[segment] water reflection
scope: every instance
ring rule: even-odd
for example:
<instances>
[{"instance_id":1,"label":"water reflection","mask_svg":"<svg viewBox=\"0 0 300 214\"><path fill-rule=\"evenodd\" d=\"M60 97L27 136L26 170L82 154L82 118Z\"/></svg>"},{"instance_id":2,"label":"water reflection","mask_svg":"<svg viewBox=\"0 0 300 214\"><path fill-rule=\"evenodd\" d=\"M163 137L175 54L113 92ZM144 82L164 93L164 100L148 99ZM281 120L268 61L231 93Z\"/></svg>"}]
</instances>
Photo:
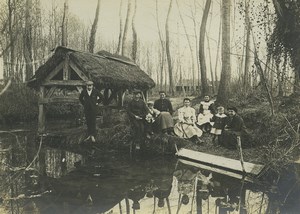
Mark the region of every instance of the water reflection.
<instances>
[{"instance_id":1,"label":"water reflection","mask_svg":"<svg viewBox=\"0 0 300 214\"><path fill-rule=\"evenodd\" d=\"M0 143L0 155L1 163L0 168L1 184L0 213L104 213L108 214L117 213L152 213L242 213L294 213L299 209L300 190L299 179L299 167L295 166L287 171L286 176L282 176L271 189L255 184L249 178L243 179L240 175L181 160L138 156L134 158L114 152L101 153L96 156L88 156L58 149L43 147L39 151L39 143L35 143L35 136L19 136L17 141L14 137L7 139L7 143Z\"/></svg>"}]
</instances>

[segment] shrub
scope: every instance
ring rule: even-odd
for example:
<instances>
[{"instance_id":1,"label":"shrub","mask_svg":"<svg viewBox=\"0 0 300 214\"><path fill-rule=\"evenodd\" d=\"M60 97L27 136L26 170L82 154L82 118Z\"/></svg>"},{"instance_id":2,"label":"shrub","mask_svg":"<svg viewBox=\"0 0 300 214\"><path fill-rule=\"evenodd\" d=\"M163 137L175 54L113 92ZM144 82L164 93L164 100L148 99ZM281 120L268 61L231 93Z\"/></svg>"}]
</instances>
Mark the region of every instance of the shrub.
<instances>
[{"instance_id":1,"label":"shrub","mask_svg":"<svg viewBox=\"0 0 300 214\"><path fill-rule=\"evenodd\" d=\"M15 83L11 83L13 84L4 92L0 98L0 118L1 122L5 124L23 121L31 121L37 118L38 112L38 94L33 90L29 88L23 83L19 84Z\"/></svg>"}]
</instances>

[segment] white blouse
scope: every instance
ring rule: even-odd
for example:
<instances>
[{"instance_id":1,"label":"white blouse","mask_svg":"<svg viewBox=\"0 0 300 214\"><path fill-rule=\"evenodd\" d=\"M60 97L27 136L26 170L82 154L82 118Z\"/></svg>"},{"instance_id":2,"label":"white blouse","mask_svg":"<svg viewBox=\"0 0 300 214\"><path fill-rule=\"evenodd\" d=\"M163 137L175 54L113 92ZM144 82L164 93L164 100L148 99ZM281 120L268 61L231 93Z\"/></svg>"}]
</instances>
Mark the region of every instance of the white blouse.
<instances>
[{"instance_id":1,"label":"white blouse","mask_svg":"<svg viewBox=\"0 0 300 214\"><path fill-rule=\"evenodd\" d=\"M179 122L195 123L196 122L196 118L195 109L191 107L184 107L186 106L179 108L178 111L178 116Z\"/></svg>"}]
</instances>

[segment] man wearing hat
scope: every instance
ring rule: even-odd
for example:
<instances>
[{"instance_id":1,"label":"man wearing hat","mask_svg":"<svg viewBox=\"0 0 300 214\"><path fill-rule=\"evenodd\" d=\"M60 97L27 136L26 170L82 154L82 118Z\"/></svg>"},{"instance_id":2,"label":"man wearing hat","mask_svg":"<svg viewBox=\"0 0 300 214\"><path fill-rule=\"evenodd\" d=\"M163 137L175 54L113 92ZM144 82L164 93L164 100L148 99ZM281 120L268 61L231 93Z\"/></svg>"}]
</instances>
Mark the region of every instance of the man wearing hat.
<instances>
[{"instance_id":1,"label":"man wearing hat","mask_svg":"<svg viewBox=\"0 0 300 214\"><path fill-rule=\"evenodd\" d=\"M144 142L145 138L145 120L146 116L149 112L148 108L145 103L142 99L142 95L140 90L134 90L133 93L133 99L129 102L128 107L128 112L133 128L135 135L135 139L136 147L139 148L140 144Z\"/></svg>"},{"instance_id":2,"label":"man wearing hat","mask_svg":"<svg viewBox=\"0 0 300 214\"><path fill-rule=\"evenodd\" d=\"M93 88L93 82L91 81L87 81L86 84L86 89L83 90L80 95L79 99L84 108L85 116L87 125L87 129L88 137L84 140L86 141L90 139L93 142L95 142L96 130L96 107L102 100L102 96L100 92L97 89Z\"/></svg>"},{"instance_id":3,"label":"man wearing hat","mask_svg":"<svg viewBox=\"0 0 300 214\"><path fill-rule=\"evenodd\" d=\"M238 111L236 107L229 107L227 108L228 112L228 117L226 118L224 131L222 135L222 139L221 141L224 146L231 148L235 148L235 147L237 144L237 137L240 136L241 136L242 131L244 131L246 127L245 126L243 119L237 114Z\"/></svg>"}]
</instances>

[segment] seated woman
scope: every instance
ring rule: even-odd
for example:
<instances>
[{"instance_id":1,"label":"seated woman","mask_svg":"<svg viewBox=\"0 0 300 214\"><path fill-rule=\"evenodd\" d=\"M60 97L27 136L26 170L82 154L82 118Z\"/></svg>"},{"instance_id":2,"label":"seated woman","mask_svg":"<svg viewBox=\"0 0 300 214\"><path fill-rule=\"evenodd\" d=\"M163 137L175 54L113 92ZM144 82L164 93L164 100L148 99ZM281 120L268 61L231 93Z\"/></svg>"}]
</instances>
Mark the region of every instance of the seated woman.
<instances>
[{"instance_id":1,"label":"seated woman","mask_svg":"<svg viewBox=\"0 0 300 214\"><path fill-rule=\"evenodd\" d=\"M236 148L237 144L237 137L240 137L242 133L246 128L244 122L244 121L237 113L237 108L233 107L229 107L228 110L228 116L225 121L225 126L221 136L221 142L224 146L232 149Z\"/></svg>"},{"instance_id":2,"label":"seated woman","mask_svg":"<svg viewBox=\"0 0 300 214\"><path fill-rule=\"evenodd\" d=\"M154 108L160 111L161 113L157 119L156 122L158 131L162 131L164 133L171 134L169 135L174 135L174 133L173 129L174 125L172 116L173 112L173 108L171 103L170 100L166 99L166 93L163 91L159 91L160 99L156 100L154 103Z\"/></svg>"},{"instance_id":3,"label":"seated woman","mask_svg":"<svg viewBox=\"0 0 300 214\"><path fill-rule=\"evenodd\" d=\"M195 124L196 120L195 109L191 107L190 106L190 99L188 98L184 98L184 106L178 109L178 121L175 125L174 127L174 131L176 135L182 138L188 139L192 139L194 142L198 143L202 143L200 139L199 138L203 134L202 130L198 128Z\"/></svg>"},{"instance_id":4,"label":"seated woman","mask_svg":"<svg viewBox=\"0 0 300 214\"><path fill-rule=\"evenodd\" d=\"M146 128L147 138L151 137L149 135L149 134L153 135L153 126L156 120L160 114L160 111L154 108L154 102L150 101L146 104L148 105L149 113L147 114L145 120L146 118Z\"/></svg>"},{"instance_id":5,"label":"seated woman","mask_svg":"<svg viewBox=\"0 0 300 214\"><path fill-rule=\"evenodd\" d=\"M200 129L205 132L209 132L210 131L213 124L212 124L210 120L213 116L214 112L214 108L213 106L214 102L210 100L210 97L208 96L204 96L204 101L201 101L200 103L199 114L197 120L198 121L197 124Z\"/></svg>"}]
</instances>

